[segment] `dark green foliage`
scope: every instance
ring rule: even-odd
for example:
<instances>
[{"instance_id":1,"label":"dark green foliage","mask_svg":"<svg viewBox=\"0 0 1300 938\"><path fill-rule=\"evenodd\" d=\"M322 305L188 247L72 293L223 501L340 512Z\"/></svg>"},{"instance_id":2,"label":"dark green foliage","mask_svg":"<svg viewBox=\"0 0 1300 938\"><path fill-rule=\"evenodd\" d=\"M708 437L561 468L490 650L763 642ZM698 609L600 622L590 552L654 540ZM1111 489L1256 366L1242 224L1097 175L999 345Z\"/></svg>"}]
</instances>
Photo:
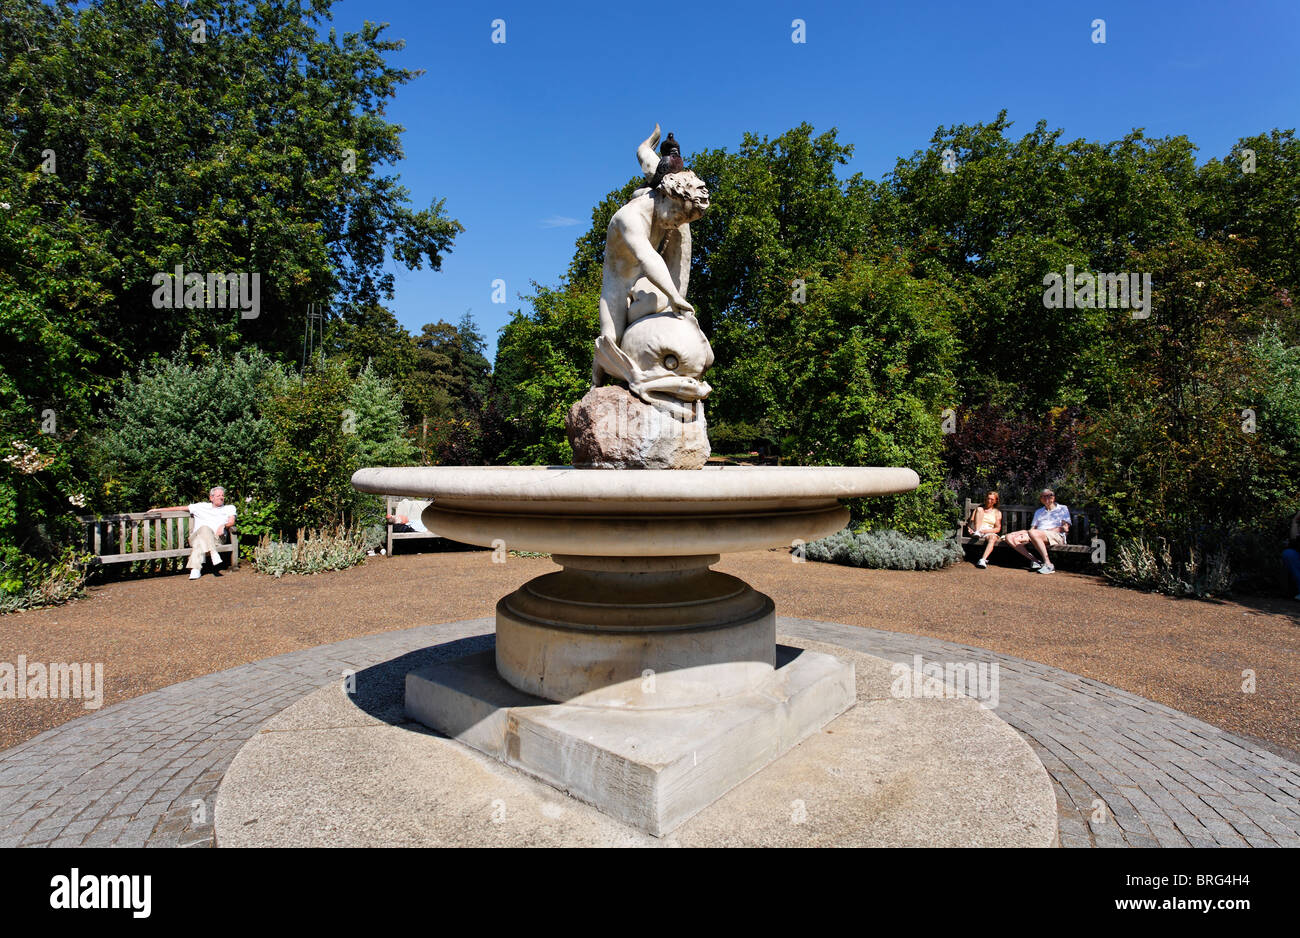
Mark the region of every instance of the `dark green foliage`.
<instances>
[{"instance_id":1,"label":"dark green foliage","mask_svg":"<svg viewBox=\"0 0 1300 938\"><path fill-rule=\"evenodd\" d=\"M231 504L262 489L266 478L266 455L274 440L274 429L265 416L266 403L288 380L285 370L254 350L190 365L180 355L145 368L138 377L124 381L106 416L104 430L97 440L95 460L99 482L94 507L103 512L132 512L205 500L211 486L226 487Z\"/></svg>"},{"instance_id":2,"label":"dark green foliage","mask_svg":"<svg viewBox=\"0 0 1300 938\"><path fill-rule=\"evenodd\" d=\"M438 266L462 226L445 216L441 200L418 212L407 206L407 191L381 169L402 158L398 127L382 119L386 100L419 73L388 66L385 57L403 46L372 23L342 37L325 28L331 3L269 4L237 0L143 3L132 0L45 4L4 0L0 46L0 98L14 152L0 170L0 194L49 238L76 246L79 266L100 284L78 319L97 323L106 341L132 356L176 348L184 337L192 349L226 348L252 341L283 358L296 359L307 302L369 303L391 294L392 275L382 270L386 250L407 267ZM180 309L161 314L152 305L151 276L181 263L190 271L248 271L262 274L261 314L245 321L231 310ZM46 151L54 152L55 173L41 171ZM205 22L204 41L194 42L193 21Z\"/></svg>"},{"instance_id":3,"label":"dark green foliage","mask_svg":"<svg viewBox=\"0 0 1300 938\"><path fill-rule=\"evenodd\" d=\"M335 354L347 361L350 369L358 373L369 366L377 376L401 380L415 368L416 350L413 338L389 310L379 304L368 304L360 309L345 311L341 320L334 324L331 346Z\"/></svg>"},{"instance_id":4,"label":"dark green foliage","mask_svg":"<svg viewBox=\"0 0 1300 938\"><path fill-rule=\"evenodd\" d=\"M279 506L279 522L289 529L308 526L323 527L338 524L348 515L356 497L350 483L354 462L353 436L345 430L351 382L346 369L334 363L328 363L307 374L301 383L291 382L269 402L267 416L275 439L269 450L267 476Z\"/></svg>"},{"instance_id":5,"label":"dark green foliage","mask_svg":"<svg viewBox=\"0 0 1300 938\"><path fill-rule=\"evenodd\" d=\"M1085 435L1088 473L1101 509L1103 528L1118 536L1165 537L1179 547L1242 525L1257 525L1278 512L1280 500L1295 499L1296 452L1284 417L1287 407L1295 408L1300 389L1283 390L1259 350L1260 330L1282 312L1269 290L1241 263L1232 243L1184 239L1139 255L1140 269L1152 271L1156 291L1152 321L1134 321L1113 310L1119 378L1103 407L1098 407ZM1276 396L1269 415L1266 433L1263 405L1271 386ZM1258 412L1253 426L1242 417L1247 407Z\"/></svg>"},{"instance_id":6,"label":"dark green foliage","mask_svg":"<svg viewBox=\"0 0 1300 938\"><path fill-rule=\"evenodd\" d=\"M531 314L516 312L499 339L492 391L494 409L500 416L494 427L494 447L503 462L521 465L568 464L573 456L565 431L565 415L590 387L594 337L599 333L598 282L595 289L556 291L537 285Z\"/></svg>"},{"instance_id":7,"label":"dark green foliage","mask_svg":"<svg viewBox=\"0 0 1300 938\"><path fill-rule=\"evenodd\" d=\"M224 410L195 415L209 433L182 440L194 457L179 467L149 457L157 477L136 472L143 462L121 445L116 382L156 356L168 359L180 348L201 359L226 360L235 350L255 345L275 361L298 361L306 308L371 309L392 291L393 276L384 269L387 254L408 268L439 267L461 226L445 214L443 200L416 211L396 176L383 170L402 159L398 126L383 119L386 103L416 72L392 67L386 59L402 46L373 24L343 36L328 28L331 0L290 4L227 0L95 0L89 3L0 0L0 119L7 156L0 169L0 452L31 455L30 470L0 462L0 560L32 581L76 539L75 502L140 511L159 493L205 490L209 471L233 476L238 487L254 484L250 467L265 454L265 441L244 413L230 414L230 432L213 426ZM261 279L260 314L244 319L236 309L155 309L153 276L179 265L191 273L256 273ZM372 356L381 375L405 373L401 342L391 343L393 361L375 353L389 324L372 315L349 354L358 370ZM242 458L226 457L241 432L248 449ZM94 453L109 461L107 476L91 464ZM195 20L204 22L203 42L194 41ZM44 430L46 412L54 413L57 430ZM107 430L107 451L91 440Z\"/></svg>"},{"instance_id":8,"label":"dark green foliage","mask_svg":"<svg viewBox=\"0 0 1300 938\"><path fill-rule=\"evenodd\" d=\"M568 462L564 415L588 387L607 222L643 179L637 176L596 204L560 288L541 287L502 331L493 371L473 319L427 323L414 337L381 305L393 287L384 257L437 269L461 227L438 202L414 212L396 178L381 171L402 157L397 127L384 120L384 104L415 73L386 64L399 45L371 23L350 36L324 31L330 0L270 5L249 0L0 2L0 113L14 151L0 178L0 418L0 584L28 594L75 538L74 512L189 501L218 481L242 497L255 532L374 518L347 481L358 464ZM804 123L772 139L746 134L737 148L686 155L712 191L712 210L694 225L690 297L716 353L708 411L716 449L769 454L787 463L909 465L922 477L917 492L854 505L855 518L883 538L936 534L956 524L954 498L995 487L1018 500L1045 483L1062 487L1063 501L1097 507L1104 537L1133 547L1124 563L1174 592L1213 593L1226 581L1264 583L1268 532L1300 505L1300 329L1293 305L1300 288L1300 143L1288 129L1242 138L1224 158L1199 166L1186 137L1067 141L1043 122L1018 137L1004 112L990 122L943 128L879 182L843 173L853 147ZM188 271L261 273L261 315L243 320L235 310L153 308L151 276L182 263ZM1156 289L1152 318L1134 321L1126 309L1045 308L1043 276L1073 266L1080 272L1150 272ZM328 309L323 352L301 378L271 363L297 363L308 304ZM945 442L939 423L949 407L960 416L957 434ZM206 43L177 25L205 21ZM47 148L58 171L41 172Z\"/></svg>"},{"instance_id":9,"label":"dark green foliage","mask_svg":"<svg viewBox=\"0 0 1300 938\"><path fill-rule=\"evenodd\" d=\"M1007 500L1022 501L1046 483L1060 487L1067 502L1097 507L1103 534L1117 543L1140 536L1168 539L1175 566L1218 538L1244 544L1300 505L1300 328L1292 306L1300 284L1295 247L1300 226L1300 144L1288 130L1242 139L1226 159L1197 167L1194 146L1184 137L1148 138L1139 130L1111 143L1063 140L1044 123L1017 139L1004 112L992 122L938 129L927 148L901 160L881 184L837 174L852 148L804 124L771 141L747 135L736 152L705 151L686 160L709 184L714 207L692 227L695 257L689 294L717 352L709 417L727 448L742 443L733 427L764 428L785 462L908 465L923 477L918 494L855 505L855 515L871 524L933 535L954 523L954 499L999 487ZM1151 273L1155 305L1151 318L1134 320L1128 309L1046 307L1043 277L1071 265L1080 273ZM596 206L592 229L579 240L565 293L588 298L598 280L605 224L636 181ZM1268 579L1257 566L1267 551L1233 549L1230 564L1237 583ZM552 407L534 426L555 453L562 425ZM943 446L937 423L947 407L961 416L957 434ZM1257 427L1244 432L1246 409L1257 415ZM1254 151L1254 172L1243 171L1248 149ZM955 156L954 173L943 168L947 149ZM530 327L547 332L543 317L531 317Z\"/></svg>"},{"instance_id":10,"label":"dark green foliage","mask_svg":"<svg viewBox=\"0 0 1300 938\"><path fill-rule=\"evenodd\" d=\"M399 386L407 403L407 414L418 434L416 441L426 463L467 465L482 462L482 423L488 391L491 366L483 354L486 341L468 311L456 325L441 321L423 326L420 336L413 338L414 357L412 369L403 376Z\"/></svg>"},{"instance_id":11,"label":"dark green foliage","mask_svg":"<svg viewBox=\"0 0 1300 938\"><path fill-rule=\"evenodd\" d=\"M780 397L766 418L783 436L783 454L793 462L816 465L910 466L922 476L914 493L864 501L854 506L854 515L875 527L894 527L907 534L932 535L951 527L951 507L943 492L942 437L938 414L956 396L952 370L955 348L948 313L954 298L940 283L914 277L909 265L895 257L871 261L854 257L832 281L810 281L808 303L790 314L783 354L777 356Z\"/></svg>"}]
</instances>

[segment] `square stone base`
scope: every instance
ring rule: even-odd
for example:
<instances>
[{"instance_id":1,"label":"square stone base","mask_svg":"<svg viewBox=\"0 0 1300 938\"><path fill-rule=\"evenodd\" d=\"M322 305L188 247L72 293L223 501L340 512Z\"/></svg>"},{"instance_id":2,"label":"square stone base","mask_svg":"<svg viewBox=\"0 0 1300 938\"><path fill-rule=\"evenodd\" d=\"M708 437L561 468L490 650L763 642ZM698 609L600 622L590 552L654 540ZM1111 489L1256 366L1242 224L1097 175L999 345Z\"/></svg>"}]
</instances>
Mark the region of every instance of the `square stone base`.
<instances>
[{"instance_id":1,"label":"square stone base","mask_svg":"<svg viewBox=\"0 0 1300 938\"><path fill-rule=\"evenodd\" d=\"M499 678L491 650L409 673L406 678L405 705L407 716L535 777L642 831L661 837L851 707L857 698L853 663L817 652L777 645L776 670L756 691L709 705L659 710L620 710L553 703L518 691Z\"/></svg>"}]
</instances>

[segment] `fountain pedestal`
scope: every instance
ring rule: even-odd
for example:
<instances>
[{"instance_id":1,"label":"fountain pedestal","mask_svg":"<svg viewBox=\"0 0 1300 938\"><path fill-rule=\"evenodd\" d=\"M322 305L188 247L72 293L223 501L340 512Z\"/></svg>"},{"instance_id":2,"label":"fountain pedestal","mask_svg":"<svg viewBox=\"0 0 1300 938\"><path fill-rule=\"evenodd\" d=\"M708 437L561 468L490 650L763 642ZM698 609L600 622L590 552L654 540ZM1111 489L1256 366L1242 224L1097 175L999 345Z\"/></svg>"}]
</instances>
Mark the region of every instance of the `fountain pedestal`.
<instances>
[{"instance_id":1,"label":"fountain pedestal","mask_svg":"<svg viewBox=\"0 0 1300 938\"><path fill-rule=\"evenodd\" d=\"M843 527L850 515L839 499L908 491L918 480L908 469L769 467L689 471L451 467L360 470L352 482L361 491L434 499L421 517L426 527L452 539L487 547L549 552L564 569L535 578L496 604L496 650L408 674L405 703L408 716L655 835L663 835L852 706L856 696L853 664L830 655L776 646L774 603L740 579L708 569L721 552L787 546L825 536Z\"/></svg>"},{"instance_id":2,"label":"fountain pedestal","mask_svg":"<svg viewBox=\"0 0 1300 938\"><path fill-rule=\"evenodd\" d=\"M535 578L498 602L496 613L496 667L501 677L515 688L546 699L594 707L629 709L660 709L709 703L751 691L772 674L775 660L775 608L771 599L737 578L708 569L721 558L715 555L637 558L560 555L552 557L565 570Z\"/></svg>"}]
</instances>

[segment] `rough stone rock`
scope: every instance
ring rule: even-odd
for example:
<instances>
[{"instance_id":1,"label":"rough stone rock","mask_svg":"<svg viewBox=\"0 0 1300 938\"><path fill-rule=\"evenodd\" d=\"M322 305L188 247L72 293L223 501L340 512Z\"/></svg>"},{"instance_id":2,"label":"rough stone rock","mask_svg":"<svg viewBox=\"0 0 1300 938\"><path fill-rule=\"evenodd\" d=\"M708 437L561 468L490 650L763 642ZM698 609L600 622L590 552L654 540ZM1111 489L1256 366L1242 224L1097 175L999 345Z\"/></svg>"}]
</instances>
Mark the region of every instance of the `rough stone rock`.
<instances>
[{"instance_id":1,"label":"rough stone rock","mask_svg":"<svg viewBox=\"0 0 1300 938\"><path fill-rule=\"evenodd\" d=\"M575 466L582 468L635 468L698 469L704 466L711 453L702 403L695 407L693 416L683 420L668 409L644 402L622 387L606 386L591 390L571 408L566 421L568 437L573 449Z\"/></svg>"}]
</instances>

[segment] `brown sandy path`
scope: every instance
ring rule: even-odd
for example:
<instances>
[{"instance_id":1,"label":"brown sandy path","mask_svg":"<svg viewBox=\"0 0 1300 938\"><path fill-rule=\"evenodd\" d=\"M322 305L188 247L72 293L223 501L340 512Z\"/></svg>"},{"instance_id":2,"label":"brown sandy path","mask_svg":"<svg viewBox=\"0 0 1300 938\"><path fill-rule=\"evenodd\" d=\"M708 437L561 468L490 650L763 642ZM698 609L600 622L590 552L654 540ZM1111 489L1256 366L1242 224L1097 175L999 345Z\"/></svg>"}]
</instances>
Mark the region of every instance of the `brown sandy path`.
<instances>
[{"instance_id":1,"label":"brown sandy path","mask_svg":"<svg viewBox=\"0 0 1300 938\"><path fill-rule=\"evenodd\" d=\"M716 568L741 577L774 598L780 615L833 621L946 639L1040 662L1123 688L1237 733L1253 736L1286 750L1300 750L1300 605L1285 599L1203 603L1113 588L1093 576L1064 572L1042 577L1008 566L979 571L966 563L938 572L869 571L817 563L793 563L784 550L727 555ZM183 573L105 584L71 605L0 617L0 661L104 662L105 706L210 672L317 645L410 626L491 616L497 599L534 575L558 569L548 558L512 558L494 565L489 551L375 557L351 570L276 580L248 569L190 582ZM28 701L24 707L0 700L0 750L88 712L79 700ZM1242 692L1243 670L1255 671L1256 692Z\"/></svg>"}]
</instances>

